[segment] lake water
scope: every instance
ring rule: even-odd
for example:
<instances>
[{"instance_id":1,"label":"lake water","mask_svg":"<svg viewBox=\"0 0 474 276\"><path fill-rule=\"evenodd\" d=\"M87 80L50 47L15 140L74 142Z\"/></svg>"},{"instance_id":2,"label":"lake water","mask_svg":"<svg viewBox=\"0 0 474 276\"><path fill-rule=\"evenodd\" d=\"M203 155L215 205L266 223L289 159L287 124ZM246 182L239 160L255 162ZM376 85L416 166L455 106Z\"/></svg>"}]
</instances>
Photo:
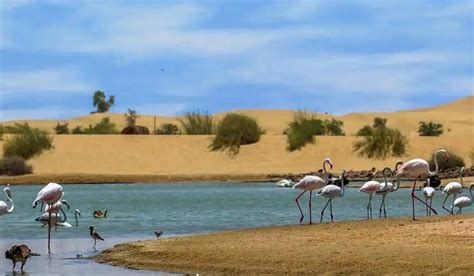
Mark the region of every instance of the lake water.
<instances>
[{"instance_id":1,"label":"lake water","mask_svg":"<svg viewBox=\"0 0 474 276\"><path fill-rule=\"evenodd\" d=\"M294 200L299 191L286 188L277 188L274 183L199 183L142 184L134 184L64 185L65 196L72 208L66 211L72 228L58 228L57 232L52 231L52 256L43 256L30 260L26 267L29 272L41 267L42 273L73 273L87 269L110 271L132 274L139 272L101 265L82 259L74 259L78 253L88 257L96 253L92 248L93 242L89 236L88 225L95 225L97 231L106 239L106 243L98 243L97 249L102 250L120 242L139 239L154 239L154 229L164 230L165 236L171 236L204 233L223 230L275 225L297 224L299 220L299 213ZM15 204L15 212L0 217L0 248L3 252L13 244L25 240L36 252L46 254L47 227L42 227L33 219L40 214L39 207L32 209L31 204L37 193L44 186L30 185L11 187ZM344 197L333 200L333 211L335 220L352 220L365 219L368 196L354 188L348 188ZM411 206L410 189L401 189L388 195L386 200L387 214L389 216L411 216ZM313 193L313 222L319 222L319 212L327 201ZM437 190L432 206L441 214L447 214L440 206L445 196ZM97 209L108 209L107 219L93 219L92 212ZM377 218L381 196L373 196L373 217ZM2 258L0 262L0 272L11 273L10 262ZM79 222L79 227L75 228L74 211L77 207L82 213ZM308 195L301 197L302 208L306 215ZM416 212L422 217L425 213L425 209L418 203ZM474 212L472 206L462 212ZM422 198L422 192L418 190L418 195ZM325 222L329 219L329 208ZM0 200L5 200L2 193Z\"/></svg>"}]
</instances>

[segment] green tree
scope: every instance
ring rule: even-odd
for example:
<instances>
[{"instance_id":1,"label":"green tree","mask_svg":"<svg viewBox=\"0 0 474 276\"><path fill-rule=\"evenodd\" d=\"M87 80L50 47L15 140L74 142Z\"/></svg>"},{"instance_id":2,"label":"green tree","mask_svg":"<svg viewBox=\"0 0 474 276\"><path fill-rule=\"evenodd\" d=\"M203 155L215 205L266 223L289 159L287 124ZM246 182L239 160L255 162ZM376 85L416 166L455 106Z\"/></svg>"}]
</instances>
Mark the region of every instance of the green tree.
<instances>
[{"instance_id":1,"label":"green tree","mask_svg":"<svg viewBox=\"0 0 474 276\"><path fill-rule=\"evenodd\" d=\"M129 108L127 113L125 115L126 125L129 126L135 126L136 124L136 119L140 117L136 111Z\"/></svg>"},{"instance_id":2,"label":"green tree","mask_svg":"<svg viewBox=\"0 0 474 276\"><path fill-rule=\"evenodd\" d=\"M408 141L406 137L397 129L392 129L386 126L387 119L376 117L372 126L366 125L358 131L356 135L364 139L355 142L353 146L354 148L354 152L358 152L360 156L365 156L369 158L380 159L385 159L389 155L398 157L405 154Z\"/></svg>"},{"instance_id":3,"label":"green tree","mask_svg":"<svg viewBox=\"0 0 474 276\"><path fill-rule=\"evenodd\" d=\"M101 113L108 112L111 107L114 104L115 98L113 95L109 97L108 101L104 92L100 90L99 90L94 93L93 98L93 105L96 109L96 112Z\"/></svg>"},{"instance_id":4,"label":"green tree","mask_svg":"<svg viewBox=\"0 0 474 276\"><path fill-rule=\"evenodd\" d=\"M440 136L443 132L443 125L438 123L430 122L427 123L423 121L420 121L419 124L419 128L418 132L420 135L421 136Z\"/></svg>"}]
</instances>

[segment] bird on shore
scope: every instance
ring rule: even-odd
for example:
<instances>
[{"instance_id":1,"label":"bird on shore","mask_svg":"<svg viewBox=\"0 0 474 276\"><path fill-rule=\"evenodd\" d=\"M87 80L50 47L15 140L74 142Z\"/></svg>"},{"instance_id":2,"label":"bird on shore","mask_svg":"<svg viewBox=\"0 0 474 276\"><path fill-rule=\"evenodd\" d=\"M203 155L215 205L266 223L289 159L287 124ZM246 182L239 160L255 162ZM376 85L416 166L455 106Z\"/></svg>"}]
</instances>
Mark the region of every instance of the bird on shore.
<instances>
[{"instance_id":1,"label":"bird on shore","mask_svg":"<svg viewBox=\"0 0 474 276\"><path fill-rule=\"evenodd\" d=\"M462 209L468 207L472 205L473 198L472 191L473 187L474 189L474 184L471 184L469 189L470 197L466 196L462 196L456 199L453 204L452 208L455 207L459 208L458 209L457 214L461 214L462 213Z\"/></svg>"},{"instance_id":2,"label":"bird on shore","mask_svg":"<svg viewBox=\"0 0 474 276\"><path fill-rule=\"evenodd\" d=\"M367 207L367 219L372 219L372 210L371 201L374 194L378 191L381 191L386 188L381 186L382 184L377 181L373 180L372 180L375 176L377 172L376 168L372 168L372 172L369 176L370 180L364 183L359 190L361 192L366 193L369 195L369 199L366 209Z\"/></svg>"},{"instance_id":3,"label":"bird on shore","mask_svg":"<svg viewBox=\"0 0 474 276\"><path fill-rule=\"evenodd\" d=\"M429 177L426 182L422 191L425 198L426 210L426 214L427 216L431 216L431 211L432 201L435 194L435 190L432 186L431 188L431 182ZM430 201L428 205L428 200Z\"/></svg>"},{"instance_id":4,"label":"bird on shore","mask_svg":"<svg viewBox=\"0 0 474 276\"><path fill-rule=\"evenodd\" d=\"M387 172L389 176L393 175L393 171L388 167L385 167L382 172L383 174L384 180L384 184L381 184L382 190L376 192L376 195L382 195L382 201L379 210L379 219L381 219L382 214L382 210L383 208L384 218L386 218L386 209L385 200L387 195L398 190L400 186L400 180L398 177L393 183L389 182L387 182ZM403 162L402 161L398 161L395 167L395 171L397 170L399 165L403 164Z\"/></svg>"},{"instance_id":5,"label":"bird on shore","mask_svg":"<svg viewBox=\"0 0 474 276\"><path fill-rule=\"evenodd\" d=\"M105 241L104 240L101 236L100 236L98 232L95 231L94 226L90 226L89 228L90 232L90 235L93 240L94 240L94 244L93 248L95 249L96 248L96 244L97 240Z\"/></svg>"},{"instance_id":6,"label":"bird on shore","mask_svg":"<svg viewBox=\"0 0 474 276\"><path fill-rule=\"evenodd\" d=\"M415 220L415 199L423 204L430 209L433 213L437 214L436 210L429 206L422 200L416 196L415 191L417 178L421 175L427 175L430 177L438 174L439 170L439 165L437 159L438 155L443 155L446 161L449 159L449 155L445 149L438 149L433 155L435 166L435 171L430 171L429 164L426 160L420 159L419 158L410 160L404 163L396 172L397 177L403 174L407 174L414 177L414 181L411 194L412 202L412 215L413 215L412 219Z\"/></svg>"},{"instance_id":7,"label":"bird on shore","mask_svg":"<svg viewBox=\"0 0 474 276\"><path fill-rule=\"evenodd\" d=\"M155 234L157 239L159 239L163 233L163 231L159 230L154 231Z\"/></svg>"},{"instance_id":8,"label":"bird on shore","mask_svg":"<svg viewBox=\"0 0 474 276\"><path fill-rule=\"evenodd\" d=\"M334 184L329 184L323 187L321 191L318 192L318 195L328 198L328 200L325 206L322 210L321 212L320 223L322 223L324 212L328 205L329 203L330 208L330 212L331 222L333 222L332 201L334 198L338 197L342 197L344 196L345 186L347 182L345 181L346 179L346 172L344 169L339 179L342 180L337 182L341 184L341 187L338 186Z\"/></svg>"},{"instance_id":9,"label":"bird on shore","mask_svg":"<svg viewBox=\"0 0 474 276\"><path fill-rule=\"evenodd\" d=\"M10 189L8 184L7 187L4 188L4 192L7 199L7 202L11 202L11 206L9 208L8 205L5 201L0 201L0 216L3 215L12 213L14 209L14 202L12 198L11 190Z\"/></svg>"},{"instance_id":10,"label":"bird on shore","mask_svg":"<svg viewBox=\"0 0 474 276\"><path fill-rule=\"evenodd\" d=\"M23 273L24 272L23 268L27 261L30 256L39 256L39 254L31 252L31 250L27 245L21 244L23 245L14 245L9 249L5 252L5 258L11 260L13 264L13 266L12 270L14 271L16 266L16 263L20 262L22 263L21 268L21 272Z\"/></svg>"},{"instance_id":11,"label":"bird on shore","mask_svg":"<svg viewBox=\"0 0 474 276\"><path fill-rule=\"evenodd\" d=\"M451 214L453 214L454 203L456 199L457 194L461 193L463 188L463 177L464 167L462 167L460 171L460 183L455 181L449 183L443 188L442 192L446 194L446 196L443 202L442 207L442 208ZM445 204L449 196L453 195L453 202L451 206L451 209L446 209Z\"/></svg>"},{"instance_id":12,"label":"bird on shore","mask_svg":"<svg viewBox=\"0 0 474 276\"><path fill-rule=\"evenodd\" d=\"M309 224L312 224L311 202L312 198L312 190L319 189L323 187L327 184L329 180L328 175L326 168L326 164L329 164L330 168L333 169L333 164L329 158L325 158L323 161L323 169L325 176L324 180L319 177L320 176L307 175L293 186L293 189L303 190L303 192L298 195L295 199L297 205L301 215L300 222L301 224L304 218L304 215L302 211L298 200L302 195L308 191L310 192L309 201L309 215L310 217Z\"/></svg>"}]
</instances>

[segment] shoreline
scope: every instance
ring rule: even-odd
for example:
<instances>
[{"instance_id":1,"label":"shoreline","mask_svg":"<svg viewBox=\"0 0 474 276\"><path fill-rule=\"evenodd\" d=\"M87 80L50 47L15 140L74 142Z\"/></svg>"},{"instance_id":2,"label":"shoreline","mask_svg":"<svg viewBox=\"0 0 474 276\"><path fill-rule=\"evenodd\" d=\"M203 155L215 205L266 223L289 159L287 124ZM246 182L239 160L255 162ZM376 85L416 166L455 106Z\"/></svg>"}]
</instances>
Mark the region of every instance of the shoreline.
<instances>
[{"instance_id":1,"label":"shoreline","mask_svg":"<svg viewBox=\"0 0 474 276\"><path fill-rule=\"evenodd\" d=\"M149 175L145 174L141 175L123 174L112 175L82 174L30 174L19 176L0 176L0 184L23 185L40 185L52 182L63 184L118 184L153 183L158 184L174 182L187 182L185 183L210 181L215 182L237 182L241 183L254 182L276 182L283 178L277 178L271 174L205 174L197 175L187 174ZM470 183L474 181L474 176L467 176L463 178L465 187L469 187ZM411 180L403 180L400 188L412 188ZM442 186L452 181L459 181L459 178L442 179ZM368 181L365 179L353 179L349 181ZM417 181L418 186L423 185L423 181ZM353 186L349 183L348 187L358 187Z\"/></svg>"},{"instance_id":2,"label":"shoreline","mask_svg":"<svg viewBox=\"0 0 474 276\"><path fill-rule=\"evenodd\" d=\"M457 254L463 251L468 252L474 248L474 233L470 230L474 225L474 213L457 216L443 216L423 217L416 222L407 217L381 220L343 221L321 224L276 226L228 231L159 240L148 240L119 244L102 252L94 258L97 262L132 269L170 272L174 273L237 274L327 273L338 274L367 273L376 275L380 274L419 273L420 266L425 268L424 273L456 274L467 275L474 267L474 263L468 254ZM441 258L444 262L432 262Z\"/></svg>"}]
</instances>

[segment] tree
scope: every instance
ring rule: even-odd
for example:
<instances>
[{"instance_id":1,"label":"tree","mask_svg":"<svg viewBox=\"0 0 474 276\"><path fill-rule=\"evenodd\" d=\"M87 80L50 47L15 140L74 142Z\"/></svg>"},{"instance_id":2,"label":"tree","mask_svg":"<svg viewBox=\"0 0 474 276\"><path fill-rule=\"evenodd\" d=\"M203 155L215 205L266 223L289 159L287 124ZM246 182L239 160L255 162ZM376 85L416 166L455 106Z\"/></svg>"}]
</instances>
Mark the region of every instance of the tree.
<instances>
[{"instance_id":1,"label":"tree","mask_svg":"<svg viewBox=\"0 0 474 276\"><path fill-rule=\"evenodd\" d=\"M408 141L406 137L397 129L392 129L386 126L387 119L376 117L372 126L366 125L358 131L356 135L363 138L363 140L357 141L353 144L354 152L359 152L359 155L377 159L385 159L388 155L395 156L401 156L405 154Z\"/></svg>"},{"instance_id":2,"label":"tree","mask_svg":"<svg viewBox=\"0 0 474 276\"><path fill-rule=\"evenodd\" d=\"M126 125L129 126L135 126L136 124L136 119L140 117L136 111L129 108L127 113L125 115Z\"/></svg>"},{"instance_id":3,"label":"tree","mask_svg":"<svg viewBox=\"0 0 474 276\"><path fill-rule=\"evenodd\" d=\"M93 98L93 106L97 108L96 112L101 113L108 112L111 107L114 103L115 98L113 95L108 97L110 98L107 100L104 92L100 90L99 90L94 93Z\"/></svg>"},{"instance_id":4,"label":"tree","mask_svg":"<svg viewBox=\"0 0 474 276\"><path fill-rule=\"evenodd\" d=\"M443 125L438 123L430 122L427 123L423 121L420 121L419 124L419 128L418 132L420 135L421 136L438 136L442 134L443 132Z\"/></svg>"}]
</instances>

